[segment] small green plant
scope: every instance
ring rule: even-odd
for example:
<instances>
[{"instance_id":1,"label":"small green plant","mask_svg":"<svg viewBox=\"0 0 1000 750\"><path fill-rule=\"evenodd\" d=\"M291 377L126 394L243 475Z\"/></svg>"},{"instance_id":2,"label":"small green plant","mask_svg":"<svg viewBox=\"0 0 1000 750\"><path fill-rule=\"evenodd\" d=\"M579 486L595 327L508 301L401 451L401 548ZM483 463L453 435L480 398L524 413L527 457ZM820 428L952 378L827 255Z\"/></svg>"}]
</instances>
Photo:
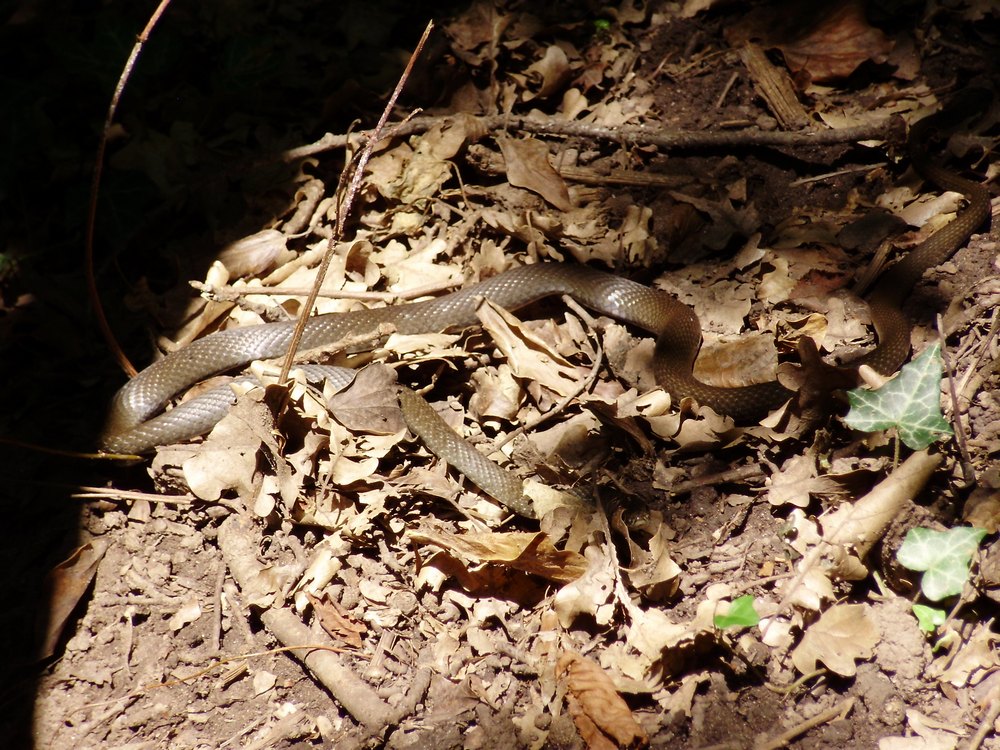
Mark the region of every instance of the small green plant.
<instances>
[{"instance_id":1,"label":"small green plant","mask_svg":"<svg viewBox=\"0 0 1000 750\"><path fill-rule=\"evenodd\" d=\"M912 604L912 611L917 619L919 628L924 632L928 634L932 633L946 621L946 612L941 609L919 604Z\"/></svg>"},{"instance_id":2,"label":"small green plant","mask_svg":"<svg viewBox=\"0 0 1000 750\"><path fill-rule=\"evenodd\" d=\"M923 572L921 580L921 592L932 601L939 601L948 597L960 594L969 576L972 555L987 532L983 529L974 527L958 527L941 532L926 528L914 528L909 531L897 554L897 560L905 567L911 570Z\"/></svg>"},{"instance_id":3,"label":"small green plant","mask_svg":"<svg viewBox=\"0 0 1000 750\"><path fill-rule=\"evenodd\" d=\"M940 391L942 375L942 367L939 345L933 345L903 367L899 375L877 390L859 388L848 391L850 410L845 420L850 427L869 432L895 428L901 441L913 450L922 450L941 437L952 435L952 430L942 415L940 405Z\"/></svg>"},{"instance_id":4,"label":"small green plant","mask_svg":"<svg viewBox=\"0 0 1000 750\"><path fill-rule=\"evenodd\" d=\"M714 616L714 624L717 629L747 628L755 626L759 623L760 618L754 607L754 597L750 595L745 595L732 601L727 614Z\"/></svg>"}]
</instances>

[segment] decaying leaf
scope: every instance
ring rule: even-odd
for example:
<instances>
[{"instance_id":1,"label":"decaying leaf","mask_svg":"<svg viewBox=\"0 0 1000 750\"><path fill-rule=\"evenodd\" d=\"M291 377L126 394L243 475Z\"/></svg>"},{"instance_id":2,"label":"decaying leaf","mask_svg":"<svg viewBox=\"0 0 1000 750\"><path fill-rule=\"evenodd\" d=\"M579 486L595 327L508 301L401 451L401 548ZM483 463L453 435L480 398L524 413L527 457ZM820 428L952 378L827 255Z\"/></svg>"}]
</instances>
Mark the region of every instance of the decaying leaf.
<instances>
[{"instance_id":1,"label":"decaying leaf","mask_svg":"<svg viewBox=\"0 0 1000 750\"><path fill-rule=\"evenodd\" d=\"M332 600L325 594L319 597L307 592L306 595L321 626L331 637L351 647L360 649L363 644L361 637L368 631L366 624L355 619L336 602Z\"/></svg>"},{"instance_id":2,"label":"decaying leaf","mask_svg":"<svg viewBox=\"0 0 1000 750\"><path fill-rule=\"evenodd\" d=\"M870 25L865 16L865 6L861 0L851 0L828 6L801 1L773 7L766 7L751 15L740 25L729 30L727 36L732 43L750 37L761 37L764 44L781 50L790 69L797 74L801 87L810 82L826 83L847 78L863 63L869 60L879 63L886 62L894 43L880 30Z\"/></svg>"},{"instance_id":3,"label":"decaying leaf","mask_svg":"<svg viewBox=\"0 0 1000 750\"><path fill-rule=\"evenodd\" d=\"M589 545L584 552L588 567L584 574L558 591L553 602L553 606L562 627L569 628L579 614L591 614L600 626L610 623L614 613L614 577L609 567L611 563L605 552L596 545Z\"/></svg>"},{"instance_id":4,"label":"decaying leaf","mask_svg":"<svg viewBox=\"0 0 1000 750\"><path fill-rule=\"evenodd\" d=\"M670 556L670 544L676 533L664 522L661 512L651 511L644 530L650 534L644 546L637 543L627 525L622 521L620 512L616 513L612 522L614 526L625 538L629 547L631 561L625 571L631 584L649 600L656 601L668 598L676 592L682 568Z\"/></svg>"},{"instance_id":5,"label":"decaying leaf","mask_svg":"<svg viewBox=\"0 0 1000 750\"><path fill-rule=\"evenodd\" d=\"M931 666L930 673L940 681L949 683L956 688L978 684L986 675L1000 667L1000 658L997 653L998 634L992 631L989 623L977 623L973 633L963 641L958 640L957 635L953 648L936 660Z\"/></svg>"},{"instance_id":6,"label":"decaying leaf","mask_svg":"<svg viewBox=\"0 0 1000 750\"><path fill-rule=\"evenodd\" d=\"M195 621L201 616L202 612L201 606L197 598L192 596L185 600L180 609L175 612L168 621L168 626L172 631L177 632L187 625Z\"/></svg>"},{"instance_id":7,"label":"decaying leaf","mask_svg":"<svg viewBox=\"0 0 1000 750\"><path fill-rule=\"evenodd\" d=\"M259 275L270 267L287 246L287 237L275 229L266 229L231 243L219 251L218 260L223 263L233 277L240 278Z\"/></svg>"},{"instance_id":8,"label":"decaying leaf","mask_svg":"<svg viewBox=\"0 0 1000 750\"><path fill-rule=\"evenodd\" d=\"M608 748L638 748L648 746L648 738L644 730L635 720L630 710L615 688L612 681L599 665L574 652L566 651L559 658L556 668L557 676L565 681L570 713L588 749L601 750Z\"/></svg>"}]
</instances>

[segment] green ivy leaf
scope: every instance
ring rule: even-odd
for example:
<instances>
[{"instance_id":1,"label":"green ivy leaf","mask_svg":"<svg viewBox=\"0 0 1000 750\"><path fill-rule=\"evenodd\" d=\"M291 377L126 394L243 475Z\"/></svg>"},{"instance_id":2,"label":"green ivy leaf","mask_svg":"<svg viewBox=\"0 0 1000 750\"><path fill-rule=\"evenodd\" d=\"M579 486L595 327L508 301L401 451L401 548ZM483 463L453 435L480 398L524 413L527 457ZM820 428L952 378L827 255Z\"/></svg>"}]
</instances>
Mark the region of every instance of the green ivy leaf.
<instances>
[{"instance_id":1,"label":"green ivy leaf","mask_svg":"<svg viewBox=\"0 0 1000 750\"><path fill-rule=\"evenodd\" d=\"M957 527L944 532L940 532L925 528L915 528L910 530L897 554L897 560L908 569L924 572L921 582L921 590L931 601L937 601L960 593L968 577L972 555L987 532L983 529L972 527Z\"/></svg>"},{"instance_id":2,"label":"green ivy leaf","mask_svg":"<svg viewBox=\"0 0 1000 750\"><path fill-rule=\"evenodd\" d=\"M746 595L732 601L727 614L714 616L714 626L719 629L754 627L761 620L754 607L754 596Z\"/></svg>"},{"instance_id":3,"label":"green ivy leaf","mask_svg":"<svg viewBox=\"0 0 1000 750\"><path fill-rule=\"evenodd\" d=\"M942 415L940 405L940 390L942 367L939 345L934 344L902 368L898 376L875 391L861 388L850 390L848 396L851 408L845 420L850 427L869 432L895 427L903 443L914 450L922 450L942 436L952 435L952 430Z\"/></svg>"},{"instance_id":4,"label":"green ivy leaf","mask_svg":"<svg viewBox=\"0 0 1000 750\"><path fill-rule=\"evenodd\" d=\"M944 624L947 614L945 610L918 604L912 604L912 610L918 621L919 628L924 632L929 634L934 632L937 628Z\"/></svg>"}]
</instances>

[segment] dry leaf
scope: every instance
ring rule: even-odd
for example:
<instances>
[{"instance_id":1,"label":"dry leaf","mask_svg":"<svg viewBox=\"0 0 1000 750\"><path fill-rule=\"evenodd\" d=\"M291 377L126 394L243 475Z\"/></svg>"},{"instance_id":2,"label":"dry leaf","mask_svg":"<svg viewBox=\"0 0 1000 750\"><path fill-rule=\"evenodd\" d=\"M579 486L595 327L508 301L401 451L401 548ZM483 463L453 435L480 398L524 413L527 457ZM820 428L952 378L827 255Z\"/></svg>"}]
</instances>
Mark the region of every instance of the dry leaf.
<instances>
[{"instance_id":1,"label":"dry leaf","mask_svg":"<svg viewBox=\"0 0 1000 750\"><path fill-rule=\"evenodd\" d=\"M853 0L828 5L799 0L799 2L764 7L746 16L743 22L726 29L726 38L734 47L749 39L760 39L763 45L781 50L791 71L796 74L796 81L802 89L810 82L823 83L847 78L863 63L869 60L878 63L886 63L894 42L880 30L870 25L865 16L864 2Z\"/></svg>"},{"instance_id":2,"label":"dry leaf","mask_svg":"<svg viewBox=\"0 0 1000 750\"><path fill-rule=\"evenodd\" d=\"M556 675L565 681L570 714L573 718L578 730L588 749L628 747L632 748L647 747L648 738L644 730L634 719L628 706L618 693L612 681L600 666L578 654L567 651L560 655L556 668Z\"/></svg>"},{"instance_id":3,"label":"dry leaf","mask_svg":"<svg viewBox=\"0 0 1000 750\"><path fill-rule=\"evenodd\" d=\"M479 306L477 313L483 325L506 358L514 375L525 380L529 389L541 408L546 408L555 400L578 393L580 381L585 378L588 370L571 362L540 336L511 314L487 301ZM556 398L546 398L540 387L551 392Z\"/></svg>"},{"instance_id":4,"label":"dry leaf","mask_svg":"<svg viewBox=\"0 0 1000 750\"><path fill-rule=\"evenodd\" d=\"M572 208L566 183L549 162L547 144L533 139L515 139L503 137L497 139L506 164L507 178L511 185L535 192L557 209L567 211Z\"/></svg>"},{"instance_id":5,"label":"dry leaf","mask_svg":"<svg viewBox=\"0 0 1000 750\"><path fill-rule=\"evenodd\" d=\"M367 633L368 629L365 623L355 619L336 602L332 600L324 593L320 598L306 591L307 597L313 608L315 615L321 626L332 638L354 648L360 649L363 644L361 636Z\"/></svg>"},{"instance_id":6,"label":"dry leaf","mask_svg":"<svg viewBox=\"0 0 1000 750\"><path fill-rule=\"evenodd\" d=\"M868 605L858 604L854 605L837 605L824 612L820 619L807 628L801 642L792 652L792 660L796 668L805 675L816 671L818 661L822 662L832 671L847 678L856 674L856 660L871 658L880 637L878 627L871 614L871 609Z\"/></svg>"},{"instance_id":7,"label":"dry leaf","mask_svg":"<svg viewBox=\"0 0 1000 750\"><path fill-rule=\"evenodd\" d=\"M597 625L608 625L614 616L614 575L610 568L611 563L605 551L597 545L589 545L584 552L588 565L584 575L556 592L552 607L558 617L559 623L563 628L569 628L579 614L592 615Z\"/></svg>"},{"instance_id":8,"label":"dry leaf","mask_svg":"<svg viewBox=\"0 0 1000 750\"><path fill-rule=\"evenodd\" d=\"M996 645L1000 637L990 629L989 623L978 623L973 634L952 653L947 654L932 665L930 673L940 681L949 683L957 688L978 684L986 675L1000 666L1000 657L997 653Z\"/></svg>"},{"instance_id":9,"label":"dry leaf","mask_svg":"<svg viewBox=\"0 0 1000 750\"><path fill-rule=\"evenodd\" d=\"M287 238L276 229L266 229L238 240L224 247L217 256L233 278L244 278L250 276L259 276L270 267L287 246Z\"/></svg>"},{"instance_id":10,"label":"dry leaf","mask_svg":"<svg viewBox=\"0 0 1000 750\"><path fill-rule=\"evenodd\" d=\"M95 539L73 550L67 559L53 567L46 577L45 582L49 612L44 636L39 650L38 659L43 660L52 655L61 635L64 626L83 595L87 590L108 547L107 542L102 539Z\"/></svg>"},{"instance_id":11,"label":"dry leaf","mask_svg":"<svg viewBox=\"0 0 1000 750\"><path fill-rule=\"evenodd\" d=\"M569 583L579 578L587 570L583 556L576 552L556 549L544 532L469 533L457 535L441 530L424 530L409 533L409 538L415 542L437 546L451 554L479 563L492 563L533 574L560 583Z\"/></svg>"},{"instance_id":12,"label":"dry leaf","mask_svg":"<svg viewBox=\"0 0 1000 750\"><path fill-rule=\"evenodd\" d=\"M534 63L525 71L527 81L529 85L540 79L540 84L535 92L525 91L523 95L524 101L531 101L532 99L549 97L561 90L569 79L571 71L566 53L562 48L556 45L550 45L542 58Z\"/></svg>"},{"instance_id":13,"label":"dry leaf","mask_svg":"<svg viewBox=\"0 0 1000 750\"><path fill-rule=\"evenodd\" d=\"M202 615L202 610L200 605L196 598L192 596L171 616L167 623L170 630L177 632L187 625L197 620Z\"/></svg>"},{"instance_id":14,"label":"dry leaf","mask_svg":"<svg viewBox=\"0 0 1000 750\"><path fill-rule=\"evenodd\" d=\"M770 504L775 505L791 504L801 508L808 506L812 495L828 495L838 492L840 488L836 481L826 476L817 476L816 460L811 454L804 454L790 458L782 465L781 470L770 478L767 499Z\"/></svg>"},{"instance_id":15,"label":"dry leaf","mask_svg":"<svg viewBox=\"0 0 1000 750\"><path fill-rule=\"evenodd\" d=\"M327 402L329 408L334 417L343 425L354 432L366 432L383 435L393 435L401 431L405 426L396 396L396 379L394 371L383 365L370 365L358 371L353 381L348 387L332 395Z\"/></svg>"}]
</instances>

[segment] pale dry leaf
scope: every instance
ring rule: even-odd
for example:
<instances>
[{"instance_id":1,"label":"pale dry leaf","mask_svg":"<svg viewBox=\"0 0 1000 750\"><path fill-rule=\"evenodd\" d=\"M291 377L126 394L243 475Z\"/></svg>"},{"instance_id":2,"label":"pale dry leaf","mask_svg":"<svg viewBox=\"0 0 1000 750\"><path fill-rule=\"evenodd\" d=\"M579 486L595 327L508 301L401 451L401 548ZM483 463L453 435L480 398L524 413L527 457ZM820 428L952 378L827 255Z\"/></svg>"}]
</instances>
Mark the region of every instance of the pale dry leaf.
<instances>
[{"instance_id":1,"label":"pale dry leaf","mask_svg":"<svg viewBox=\"0 0 1000 750\"><path fill-rule=\"evenodd\" d=\"M765 273L762 277L757 292L759 299L770 305L774 305L787 301L792 291L796 286L796 280L790 276L788 262L784 257L775 256L770 259L774 270Z\"/></svg>"},{"instance_id":2,"label":"pale dry leaf","mask_svg":"<svg viewBox=\"0 0 1000 750\"><path fill-rule=\"evenodd\" d=\"M797 669L804 674L813 673L820 661L832 671L842 676L851 677L856 673L856 661L871 658L880 637L879 630L871 614L871 609L868 605L858 604L854 605L836 605L824 612L820 619L807 628L800 643L792 652L792 660Z\"/></svg>"},{"instance_id":3,"label":"pale dry leaf","mask_svg":"<svg viewBox=\"0 0 1000 750\"><path fill-rule=\"evenodd\" d=\"M955 653L945 655L934 662L931 667L930 675L942 682L946 682L957 688L978 684L989 672L996 670L1000 663L996 645L1000 640L1000 634L992 632L988 623L980 623L976 625L973 634L960 644Z\"/></svg>"},{"instance_id":4,"label":"pale dry leaf","mask_svg":"<svg viewBox=\"0 0 1000 750\"><path fill-rule=\"evenodd\" d=\"M253 693L257 697L269 691L275 686L277 679L275 675L266 670L256 670L253 675L252 681Z\"/></svg>"},{"instance_id":5,"label":"pale dry leaf","mask_svg":"<svg viewBox=\"0 0 1000 750\"><path fill-rule=\"evenodd\" d=\"M625 640L629 647L646 659L648 668L659 662L663 657L666 650L691 646L699 632L709 632L713 631L712 618L714 611L714 602L701 602L708 605L709 616L707 630L704 625L704 616L698 617L687 623L674 623L665 612L658 608L643 609L633 608L630 613L631 622L626 633Z\"/></svg>"},{"instance_id":6,"label":"pale dry leaf","mask_svg":"<svg viewBox=\"0 0 1000 750\"><path fill-rule=\"evenodd\" d=\"M506 358L514 375L527 381L530 388L543 387L560 398L575 394L579 389L579 383L588 373L587 369L570 362L548 343L514 316L485 300L478 308L477 313L483 325ZM537 400L544 401L544 394L538 394ZM549 404L539 403L543 408Z\"/></svg>"},{"instance_id":7,"label":"pale dry leaf","mask_svg":"<svg viewBox=\"0 0 1000 750\"><path fill-rule=\"evenodd\" d=\"M525 90L522 99L526 102L536 98L547 98L562 89L571 76L572 72L566 52L562 47L553 44L547 47L544 56L525 70L526 83L532 90Z\"/></svg>"},{"instance_id":8,"label":"pale dry leaf","mask_svg":"<svg viewBox=\"0 0 1000 750\"><path fill-rule=\"evenodd\" d=\"M204 443L193 449L193 455L182 462L181 468L185 481L195 495L204 500L211 501L218 500L224 492L233 491L240 497L249 500L252 494L257 466L257 453L263 443L252 423L259 424L273 419L269 409L255 399L240 398L228 414L214 427Z\"/></svg>"},{"instance_id":9,"label":"pale dry leaf","mask_svg":"<svg viewBox=\"0 0 1000 750\"><path fill-rule=\"evenodd\" d=\"M475 121L466 116L456 116L437 123L431 127L417 143L417 151L439 160L447 160L452 158L463 148L469 137L470 127L474 127Z\"/></svg>"},{"instance_id":10,"label":"pale dry leaf","mask_svg":"<svg viewBox=\"0 0 1000 750\"><path fill-rule=\"evenodd\" d=\"M653 216L652 209L646 206L630 205L618 226L606 226L606 222L602 222L594 242L584 248L587 254L585 258L577 258L583 261L597 260L613 266L625 262L636 265L648 266L660 259L659 246L650 226Z\"/></svg>"},{"instance_id":11,"label":"pale dry leaf","mask_svg":"<svg viewBox=\"0 0 1000 750\"><path fill-rule=\"evenodd\" d=\"M275 229L265 229L231 243L222 248L217 257L233 278L244 278L250 276L259 276L271 266L287 247L287 237Z\"/></svg>"},{"instance_id":12,"label":"pale dry leaf","mask_svg":"<svg viewBox=\"0 0 1000 750\"><path fill-rule=\"evenodd\" d=\"M563 587L556 594L553 601L553 608L562 627L569 628L579 614L592 615L597 625L606 625L611 622L614 614L614 576L610 567L611 563L605 549L593 544L586 547L584 553L587 563L587 569L583 576Z\"/></svg>"},{"instance_id":13,"label":"pale dry leaf","mask_svg":"<svg viewBox=\"0 0 1000 750\"><path fill-rule=\"evenodd\" d=\"M599 665L574 652L565 651L560 655L556 668L556 675L564 681L570 698L569 710L585 743L588 748L621 747L637 748L648 746L648 738L644 730L635 720L628 706L618 693L612 681Z\"/></svg>"},{"instance_id":14,"label":"pale dry leaf","mask_svg":"<svg viewBox=\"0 0 1000 750\"><path fill-rule=\"evenodd\" d=\"M363 482L374 477L379 463L377 458L354 459L341 455L333 458L328 474L331 481L339 487L348 487L357 482Z\"/></svg>"},{"instance_id":15,"label":"pale dry leaf","mask_svg":"<svg viewBox=\"0 0 1000 750\"><path fill-rule=\"evenodd\" d=\"M797 552L801 555L805 555L808 550L821 542L818 524L800 509L796 508L789 515L787 524L791 532L786 535L787 543Z\"/></svg>"},{"instance_id":16,"label":"pale dry leaf","mask_svg":"<svg viewBox=\"0 0 1000 750\"><path fill-rule=\"evenodd\" d=\"M840 489L836 481L826 476L818 476L815 457L808 453L791 457L782 465L781 469L768 480L769 486L767 497L768 502L775 506L791 504L801 508L807 507L813 495L827 495L835 493Z\"/></svg>"},{"instance_id":17,"label":"pale dry leaf","mask_svg":"<svg viewBox=\"0 0 1000 750\"><path fill-rule=\"evenodd\" d=\"M201 616L202 612L201 606L196 597L192 597L185 600L181 607L170 617L167 623L168 627L174 632L178 632L184 627L195 621Z\"/></svg>"},{"instance_id":18,"label":"pale dry leaf","mask_svg":"<svg viewBox=\"0 0 1000 750\"><path fill-rule=\"evenodd\" d=\"M814 611L819 611L824 601L831 601L835 595L828 571L821 567L812 563L812 558L807 557L797 566L800 571L804 564L809 566L800 577L783 582L779 587L783 599L792 604Z\"/></svg>"},{"instance_id":19,"label":"pale dry leaf","mask_svg":"<svg viewBox=\"0 0 1000 750\"><path fill-rule=\"evenodd\" d=\"M546 429L535 429L530 436L530 441L545 462L575 468L582 466L608 450L607 440L600 434L601 422L589 410L550 422L551 426Z\"/></svg>"},{"instance_id":20,"label":"pale dry leaf","mask_svg":"<svg viewBox=\"0 0 1000 750\"><path fill-rule=\"evenodd\" d=\"M680 581L681 568L670 555L671 542L676 534L663 520L662 514L657 511L650 511L650 517L645 526L643 538L648 535L644 547L636 542L626 525L619 522L617 513L615 526L626 539L630 552L630 563L626 570L629 582L648 600L657 601L668 598L676 592Z\"/></svg>"},{"instance_id":21,"label":"pale dry leaf","mask_svg":"<svg viewBox=\"0 0 1000 750\"><path fill-rule=\"evenodd\" d=\"M544 532L469 532L457 535L443 530L426 530L410 532L409 538L416 543L432 545L472 562L497 564L536 575L560 583L570 583L584 574L588 568L582 555L571 550L557 550Z\"/></svg>"},{"instance_id":22,"label":"pale dry leaf","mask_svg":"<svg viewBox=\"0 0 1000 750\"><path fill-rule=\"evenodd\" d=\"M722 387L737 387L775 380L778 361L774 337L770 334L748 332L731 341L712 340L707 337L695 363L694 372L696 377L710 384Z\"/></svg>"},{"instance_id":23,"label":"pale dry leaf","mask_svg":"<svg viewBox=\"0 0 1000 750\"><path fill-rule=\"evenodd\" d=\"M523 395L523 390L506 363L501 363L497 368L480 368L474 371L471 376L475 391L469 401L469 414L479 422L484 418L496 418L506 421L511 421L516 417Z\"/></svg>"}]
</instances>

